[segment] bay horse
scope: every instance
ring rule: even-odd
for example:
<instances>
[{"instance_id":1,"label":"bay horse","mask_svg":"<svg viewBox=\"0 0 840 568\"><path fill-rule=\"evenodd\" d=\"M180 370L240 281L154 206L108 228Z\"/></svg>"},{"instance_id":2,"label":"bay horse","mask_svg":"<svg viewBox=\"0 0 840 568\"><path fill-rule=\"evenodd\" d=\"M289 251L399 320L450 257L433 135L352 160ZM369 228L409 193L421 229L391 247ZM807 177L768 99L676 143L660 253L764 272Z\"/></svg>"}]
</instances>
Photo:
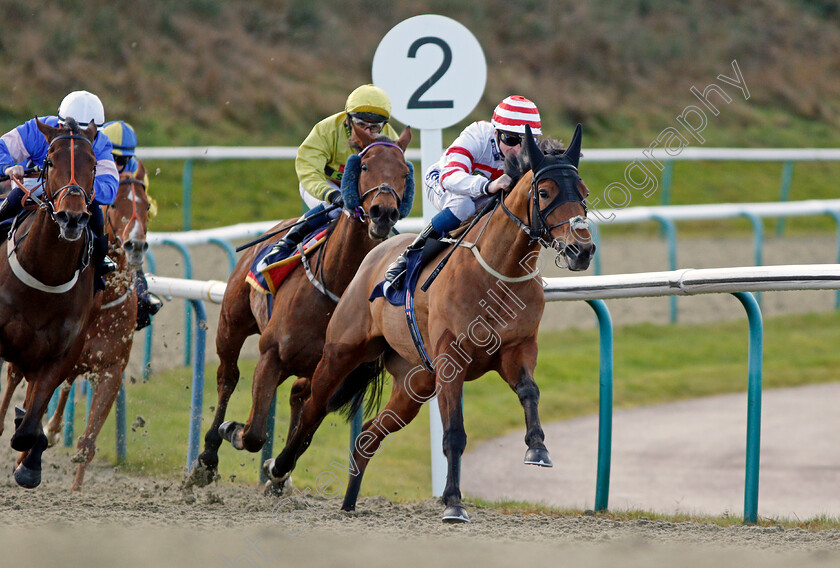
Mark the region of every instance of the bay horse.
<instances>
[{"instance_id":1,"label":"bay horse","mask_svg":"<svg viewBox=\"0 0 840 568\"><path fill-rule=\"evenodd\" d=\"M80 492L88 464L93 460L96 450L96 439L106 420L119 392L132 347L137 315L137 295L135 274L142 266L148 245L146 241L150 204L143 181L124 172L113 204L103 207L109 245L109 256L117 263L118 269L105 277L105 289L98 299L85 336L84 349L60 392L57 408L45 428L49 445L55 444L60 438L67 399L75 379L82 376L89 380L92 391L92 399L84 433L77 442L77 453L71 460L78 464L71 490ZM13 391L23 377L14 366L9 366L7 387L0 410L0 425L5 416Z\"/></svg>"},{"instance_id":2,"label":"bay horse","mask_svg":"<svg viewBox=\"0 0 840 568\"><path fill-rule=\"evenodd\" d=\"M418 289L414 298L417 324L435 373L425 368L406 323L406 308L381 299L367 301L391 262L402 252L412 238L406 234L377 246L365 259L341 299L327 329L324 352L311 380L311 394L302 407L298 424L278 457L265 461L264 471L275 485L284 483L328 412L338 409L347 399L347 374L361 363L381 358L394 381L391 398L375 419L367 421L352 448L350 467L351 474L342 509L354 511L364 471L385 437L403 428L416 416L422 404L437 395L444 429L443 450L448 462L447 481L442 497L444 522L468 522L459 487L460 459L466 445L462 411L463 382L474 380L491 371L497 371L518 396L525 412L527 450L524 463L551 466L538 414L539 390L533 376L537 359L537 333L545 302L539 271L532 269L541 246L556 249L558 262L563 254L570 270L586 270L595 251L588 228L584 198L589 194L577 171L580 156L581 128L579 124L568 148L543 154L527 127L520 157L507 159L506 170L518 183L502 197L487 219L469 230L447 265L425 293ZM419 282L423 282L435 268L435 261L421 271Z\"/></svg>"},{"instance_id":3,"label":"bay horse","mask_svg":"<svg viewBox=\"0 0 840 568\"><path fill-rule=\"evenodd\" d=\"M303 400L309 395L309 379L321 357L326 327L335 309L335 301L317 289L309 280L304 270L298 267L282 282L273 299L274 309L270 312L268 296L254 290L244 279L258 251L253 248L240 258L230 276L222 304L216 340L216 349L220 362L217 372L218 401L214 418L205 436L205 446L189 479L190 483L200 486L208 485L215 478L218 464L218 451L224 436L235 448L257 453L265 443L267 418L277 387L292 374L298 376L290 392L291 419L290 429L294 427ZM362 150L358 167L358 192L352 198L359 202L354 211L343 210L327 242L321 247L319 275L326 290L337 296L343 293L365 255L377 244L387 237L398 219L408 214L413 198L413 173L403 156L412 136L407 126L395 142L383 135L373 136L353 124L353 135ZM254 371L251 410L247 423L224 422L228 401L239 380L238 358L245 338L260 333L258 363ZM361 369L360 374L367 376L377 371ZM292 224L293 219L282 222L278 227Z\"/></svg>"},{"instance_id":4,"label":"bay horse","mask_svg":"<svg viewBox=\"0 0 840 568\"><path fill-rule=\"evenodd\" d=\"M38 121L37 126L49 144L43 172L43 197L30 196L38 205L38 211L13 227L6 243L7 254L0 255L0 357L8 362L28 379L23 410L16 412L15 431L10 440L11 448L27 454L15 470L15 479L22 487L35 488L41 481L41 455L47 443L41 427L41 418L54 391L71 370L82 350L94 300L94 267L90 264L92 239L86 227L90 216L88 206L92 198L96 160L92 145L97 133L96 126L92 123L83 131L73 119L68 119L64 127L54 128Z\"/></svg>"}]
</instances>

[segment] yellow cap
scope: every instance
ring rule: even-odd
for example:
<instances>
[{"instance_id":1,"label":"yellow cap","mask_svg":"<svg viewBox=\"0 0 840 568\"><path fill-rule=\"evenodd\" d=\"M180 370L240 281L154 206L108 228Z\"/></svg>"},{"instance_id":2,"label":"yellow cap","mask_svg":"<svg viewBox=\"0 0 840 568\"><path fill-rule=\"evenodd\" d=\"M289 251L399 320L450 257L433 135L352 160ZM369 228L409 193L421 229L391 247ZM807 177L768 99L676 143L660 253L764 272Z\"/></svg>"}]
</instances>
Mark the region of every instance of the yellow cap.
<instances>
[{"instance_id":1,"label":"yellow cap","mask_svg":"<svg viewBox=\"0 0 840 568\"><path fill-rule=\"evenodd\" d=\"M360 86L349 95L346 102L345 109L346 113L373 113L381 115L390 120L391 108L391 103L389 97L382 89L370 84Z\"/></svg>"}]
</instances>

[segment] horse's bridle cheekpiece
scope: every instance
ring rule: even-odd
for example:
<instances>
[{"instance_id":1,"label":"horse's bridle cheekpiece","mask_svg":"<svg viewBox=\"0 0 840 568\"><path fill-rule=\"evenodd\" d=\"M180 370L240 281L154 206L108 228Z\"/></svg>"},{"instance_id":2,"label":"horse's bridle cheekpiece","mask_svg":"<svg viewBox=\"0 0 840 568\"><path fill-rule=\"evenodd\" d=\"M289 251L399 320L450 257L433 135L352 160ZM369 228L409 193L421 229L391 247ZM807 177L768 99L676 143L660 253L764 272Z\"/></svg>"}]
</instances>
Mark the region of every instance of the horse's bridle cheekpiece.
<instances>
[{"instance_id":1,"label":"horse's bridle cheekpiece","mask_svg":"<svg viewBox=\"0 0 840 568\"><path fill-rule=\"evenodd\" d=\"M587 210L586 203L577 186L579 180L578 169L582 128L580 123L576 129L570 146L561 155L544 155L534 139L529 126L525 126L525 148L533 173L529 197L532 206L528 209L527 223L520 219L504 205L504 199L499 200L502 208L511 220L523 230L532 241L539 241L541 245L547 248L556 248L561 254L564 247L559 248L551 235L552 230L567 223L574 229L587 227L586 214ZM584 209L584 216L577 216L553 225L549 224L548 217L556 208L567 202L580 203ZM539 184L546 179L554 181L560 190L551 202L542 209L539 208Z\"/></svg>"}]
</instances>

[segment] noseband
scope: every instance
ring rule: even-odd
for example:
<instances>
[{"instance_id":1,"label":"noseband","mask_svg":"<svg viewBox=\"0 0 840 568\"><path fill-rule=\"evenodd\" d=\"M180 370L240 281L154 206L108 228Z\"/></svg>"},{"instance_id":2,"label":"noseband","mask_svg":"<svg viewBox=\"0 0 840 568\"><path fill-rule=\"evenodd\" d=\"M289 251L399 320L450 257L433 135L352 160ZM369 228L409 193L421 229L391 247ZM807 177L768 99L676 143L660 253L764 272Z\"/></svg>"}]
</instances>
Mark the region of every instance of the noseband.
<instances>
[{"instance_id":1,"label":"noseband","mask_svg":"<svg viewBox=\"0 0 840 568\"><path fill-rule=\"evenodd\" d=\"M375 192L373 199L383 193L392 195L397 202L397 207L399 210L401 203L401 199L395 188L387 184L380 184L360 194L359 200L359 204L351 215L352 218L357 219L363 222L370 217L368 212L364 210L362 205L369 194ZM375 146L388 146L396 148L404 154L402 148L395 144L387 142L374 142L365 147L359 154L359 158L364 157L365 153L371 148Z\"/></svg>"},{"instance_id":2,"label":"noseband","mask_svg":"<svg viewBox=\"0 0 840 568\"><path fill-rule=\"evenodd\" d=\"M577 183L580 179L577 168L571 164L563 163L555 163L546 165L534 173L528 195L531 206L528 210L527 223L521 220L505 206L503 197L500 201L503 210L520 229L527 234L531 241L539 241L544 248L551 248L555 240L551 234L552 230L566 224L570 224L572 229L583 228L587 227L586 215L587 209L585 200L577 188ZM547 218L556 208L567 202L580 203L584 209L584 216L576 216L556 224L550 225ZM546 179L552 180L557 184L559 191L552 201L542 209L539 209L539 183ZM562 253L565 245L557 251Z\"/></svg>"}]
</instances>

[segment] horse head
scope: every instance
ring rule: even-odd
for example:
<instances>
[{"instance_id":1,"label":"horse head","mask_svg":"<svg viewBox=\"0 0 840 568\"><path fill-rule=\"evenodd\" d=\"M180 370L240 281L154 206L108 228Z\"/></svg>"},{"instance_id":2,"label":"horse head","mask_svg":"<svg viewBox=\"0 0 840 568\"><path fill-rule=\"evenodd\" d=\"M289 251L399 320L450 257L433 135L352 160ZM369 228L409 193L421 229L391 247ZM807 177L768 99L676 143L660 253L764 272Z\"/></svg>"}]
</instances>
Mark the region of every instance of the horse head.
<instances>
[{"instance_id":1,"label":"horse head","mask_svg":"<svg viewBox=\"0 0 840 568\"><path fill-rule=\"evenodd\" d=\"M544 246L553 248L558 251L558 257L565 257L568 268L574 271L586 270L595 252L595 247L589 229L585 199L590 192L578 175L578 166L581 153L582 127L578 124L569 147L562 151L558 142L547 140L539 146L533 137L530 127L526 126L526 134L523 141L524 159L532 172L529 183L518 183L516 188L527 201L528 232L532 239L537 240Z\"/></svg>"},{"instance_id":2,"label":"horse head","mask_svg":"<svg viewBox=\"0 0 840 568\"><path fill-rule=\"evenodd\" d=\"M135 269L139 269L143 265L144 255L149 246L146 240L150 202L146 192L146 186L142 180L125 175L121 180L115 200L106 210L106 225L110 241L123 249L126 255L129 265Z\"/></svg>"},{"instance_id":3,"label":"horse head","mask_svg":"<svg viewBox=\"0 0 840 568\"><path fill-rule=\"evenodd\" d=\"M346 207L355 213L363 220L369 220L368 227L369 236L374 239L382 239L386 238L398 220L409 213L413 202L414 184L412 165L405 160L404 153L411 139L411 132L409 126L404 129L398 140L394 141L384 135L373 135L353 124L353 136L362 149L360 153L351 157L348 161L342 180L342 193Z\"/></svg>"},{"instance_id":4,"label":"horse head","mask_svg":"<svg viewBox=\"0 0 840 568\"><path fill-rule=\"evenodd\" d=\"M92 122L83 131L73 118L68 118L64 126L55 128L37 120L37 125L49 144L48 152L44 162L44 206L59 226L61 238L70 241L76 241L81 237L89 221L88 205L93 197L93 193L96 159L93 149L93 142L97 133L96 125Z\"/></svg>"}]
</instances>

